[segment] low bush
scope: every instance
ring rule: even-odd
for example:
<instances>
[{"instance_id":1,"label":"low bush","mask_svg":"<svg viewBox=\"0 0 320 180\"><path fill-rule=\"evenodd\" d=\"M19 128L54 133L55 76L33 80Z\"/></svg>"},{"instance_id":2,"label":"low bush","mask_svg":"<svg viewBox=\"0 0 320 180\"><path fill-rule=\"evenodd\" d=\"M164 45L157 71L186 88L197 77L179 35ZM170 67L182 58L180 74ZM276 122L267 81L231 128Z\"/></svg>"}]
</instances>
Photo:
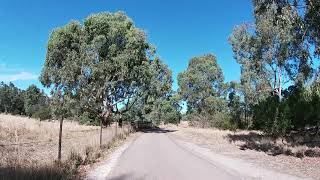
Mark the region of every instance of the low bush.
<instances>
[{"instance_id":1,"label":"low bush","mask_svg":"<svg viewBox=\"0 0 320 180\"><path fill-rule=\"evenodd\" d=\"M43 120L47 120L52 118L51 113L50 107L43 107L45 108L41 108L35 112L34 113L32 116L32 118L39 119L42 121Z\"/></svg>"},{"instance_id":2,"label":"low bush","mask_svg":"<svg viewBox=\"0 0 320 180\"><path fill-rule=\"evenodd\" d=\"M200 114L192 113L184 116L183 119L184 121L188 121L190 126L204 128L215 128L227 130L233 130L237 129L237 125L236 124L232 119L229 114L222 112L216 112L216 113L212 115L205 113Z\"/></svg>"}]
</instances>

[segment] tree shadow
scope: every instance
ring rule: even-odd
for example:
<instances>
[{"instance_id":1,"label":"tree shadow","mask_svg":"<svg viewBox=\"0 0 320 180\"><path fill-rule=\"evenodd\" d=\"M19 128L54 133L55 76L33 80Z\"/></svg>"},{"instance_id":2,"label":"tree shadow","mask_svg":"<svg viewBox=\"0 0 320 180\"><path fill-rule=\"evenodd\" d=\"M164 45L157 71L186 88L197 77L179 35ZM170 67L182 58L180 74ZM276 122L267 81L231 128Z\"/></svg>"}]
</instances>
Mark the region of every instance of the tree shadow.
<instances>
[{"instance_id":1,"label":"tree shadow","mask_svg":"<svg viewBox=\"0 0 320 180\"><path fill-rule=\"evenodd\" d=\"M279 143L279 139L269 136L263 135L259 133L254 132L250 132L246 134L228 134L224 137L229 140L230 143L235 143L240 142L240 145L238 144L240 150L253 150L261 152L264 152L269 155L275 156L283 154L285 155L298 157L301 158L304 156L315 157L320 157L320 152L316 149L310 149L318 146L314 143L304 143L298 142L300 143L294 142L293 137L284 137ZM304 148L309 147L311 148Z\"/></svg>"},{"instance_id":2,"label":"tree shadow","mask_svg":"<svg viewBox=\"0 0 320 180\"><path fill-rule=\"evenodd\" d=\"M137 130L140 132L147 133L169 133L178 131L176 130L170 130L157 127L152 127L154 128L149 128L141 129Z\"/></svg>"},{"instance_id":3,"label":"tree shadow","mask_svg":"<svg viewBox=\"0 0 320 180\"><path fill-rule=\"evenodd\" d=\"M105 179L108 180L122 180L131 179L129 180L133 179L133 178L133 174L131 173L124 173L126 174L121 174L115 177L107 178ZM135 177L134 179L138 179L137 180L141 179L141 180L146 178L141 177L139 178Z\"/></svg>"},{"instance_id":4,"label":"tree shadow","mask_svg":"<svg viewBox=\"0 0 320 180\"><path fill-rule=\"evenodd\" d=\"M276 139L263 137L263 135L253 132L251 132L247 134L229 134L226 136L230 143L242 142L240 146L239 144L239 148L242 150L247 150L247 149L265 152L269 154L274 156L277 155L282 154L280 147L276 145L273 143L275 140Z\"/></svg>"},{"instance_id":5,"label":"tree shadow","mask_svg":"<svg viewBox=\"0 0 320 180\"><path fill-rule=\"evenodd\" d=\"M71 172L66 171L66 169L58 168L57 168L53 166L33 167L24 167L17 166L13 167L0 167L0 180L10 179L19 180L26 180L24 179L33 180L41 180L45 179L50 180L56 180L72 178L74 174Z\"/></svg>"}]
</instances>

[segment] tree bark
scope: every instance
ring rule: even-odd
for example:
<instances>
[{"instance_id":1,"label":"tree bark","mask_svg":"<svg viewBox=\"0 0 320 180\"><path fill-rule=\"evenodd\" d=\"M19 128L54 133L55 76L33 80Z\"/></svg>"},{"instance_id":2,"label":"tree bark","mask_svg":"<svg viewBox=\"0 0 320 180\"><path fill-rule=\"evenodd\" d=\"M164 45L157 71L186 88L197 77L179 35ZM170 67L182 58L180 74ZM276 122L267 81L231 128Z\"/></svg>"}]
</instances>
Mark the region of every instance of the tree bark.
<instances>
[{"instance_id":1,"label":"tree bark","mask_svg":"<svg viewBox=\"0 0 320 180\"><path fill-rule=\"evenodd\" d=\"M101 149L102 147L102 136L103 124L101 119L100 124L100 134L99 143Z\"/></svg>"},{"instance_id":2,"label":"tree bark","mask_svg":"<svg viewBox=\"0 0 320 180\"><path fill-rule=\"evenodd\" d=\"M100 140L99 138L100 145L100 149L102 146L102 140L103 126L103 119L107 121L108 121L109 116L110 118L111 110L108 109L104 114L103 112L103 116L101 120L100 121Z\"/></svg>"},{"instance_id":3,"label":"tree bark","mask_svg":"<svg viewBox=\"0 0 320 180\"><path fill-rule=\"evenodd\" d=\"M63 120L63 116L60 120L60 123L59 136L58 151L58 161L61 162L61 152L62 138L62 134Z\"/></svg>"},{"instance_id":4,"label":"tree bark","mask_svg":"<svg viewBox=\"0 0 320 180\"><path fill-rule=\"evenodd\" d=\"M117 137L117 132L118 122L116 120L115 127L116 125L115 130L115 137Z\"/></svg>"},{"instance_id":5,"label":"tree bark","mask_svg":"<svg viewBox=\"0 0 320 180\"><path fill-rule=\"evenodd\" d=\"M282 98L282 91L281 82L282 84L281 80L282 76L281 78L281 70L279 67L279 102L281 102Z\"/></svg>"},{"instance_id":6,"label":"tree bark","mask_svg":"<svg viewBox=\"0 0 320 180\"><path fill-rule=\"evenodd\" d=\"M121 129L123 125L123 121L121 117L119 120L119 126Z\"/></svg>"}]
</instances>

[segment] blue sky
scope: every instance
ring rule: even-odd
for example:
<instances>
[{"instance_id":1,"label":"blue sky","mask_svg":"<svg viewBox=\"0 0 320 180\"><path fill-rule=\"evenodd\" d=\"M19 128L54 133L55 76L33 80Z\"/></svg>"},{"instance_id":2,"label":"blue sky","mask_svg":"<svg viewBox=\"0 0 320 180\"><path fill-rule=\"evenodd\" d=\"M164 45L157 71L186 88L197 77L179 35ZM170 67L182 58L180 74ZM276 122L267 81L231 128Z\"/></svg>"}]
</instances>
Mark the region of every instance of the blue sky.
<instances>
[{"instance_id":1,"label":"blue sky","mask_svg":"<svg viewBox=\"0 0 320 180\"><path fill-rule=\"evenodd\" d=\"M240 73L240 69L233 57L232 51L227 39L231 33L234 26L246 22L252 22L252 9L251 0L233 0L225 1L203 0L153 0L57 0L53 1L37 0L30 0L26 1L16 0L1 0L0 5L0 81L11 81L19 87L24 89L33 83L42 88L42 86L37 78L40 73L45 60L46 48L48 37L53 28L64 25L71 20L82 20L90 14L105 11L113 12L118 11L124 11L128 16L134 20L136 26L146 31L149 41L156 46L158 54L165 63L169 65L173 72L174 84L174 89L177 89L176 78L177 74L186 69L189 59L195 56L212 53L217 56L219 64L223 70L226 81L239 80Z\"/></svg>"}]
</instances>

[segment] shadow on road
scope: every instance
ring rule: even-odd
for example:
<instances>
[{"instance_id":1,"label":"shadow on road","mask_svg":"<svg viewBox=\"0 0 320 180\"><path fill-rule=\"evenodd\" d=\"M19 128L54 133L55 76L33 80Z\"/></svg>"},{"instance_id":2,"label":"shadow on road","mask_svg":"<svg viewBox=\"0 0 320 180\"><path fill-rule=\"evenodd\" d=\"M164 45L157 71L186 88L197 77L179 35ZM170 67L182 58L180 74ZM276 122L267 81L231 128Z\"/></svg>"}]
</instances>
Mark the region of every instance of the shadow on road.
<instances>
[{"instance_id":1,"label":"shadow on road","mask_svg":"<svg viewBox=\"0 0 320 180\"><path fill-rule=\"evenodd\" d=\"M109 178L106 179L110 180L118 180L131 179L132 178L132 174L128 173L126 174L122 174L118 176Z\"/></svg>"},{"instance_id":2,"label":"shadow on road","mask_svg":"<svg viewBox=\"0 0 320 180\"><path fill-rule=\"evenodd\" d=\"M148 133L168 133L178 131L176 130L170 130L157 127L154 128L140 129L139 132Z\"/></svg>"}]
</instances>

